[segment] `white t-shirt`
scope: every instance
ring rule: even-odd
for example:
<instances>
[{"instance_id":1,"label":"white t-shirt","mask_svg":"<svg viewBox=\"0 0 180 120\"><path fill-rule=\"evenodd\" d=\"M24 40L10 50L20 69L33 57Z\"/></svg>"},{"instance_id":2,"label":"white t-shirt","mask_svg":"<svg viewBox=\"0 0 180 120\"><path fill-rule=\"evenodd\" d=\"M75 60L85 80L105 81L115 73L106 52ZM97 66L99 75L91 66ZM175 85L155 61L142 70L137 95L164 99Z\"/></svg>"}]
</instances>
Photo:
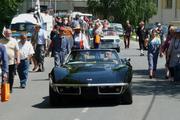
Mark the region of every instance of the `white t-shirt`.
<instances>
[{"instance_id":1,"label":"white t-shirt","mask_svg":"<svg viewBox=\"0 0 180 120\"><path fill-rule=\"evenodd\" d=\"M4 44L6 48L8 56L8 61L9 65L11 65L15 64L15 59L17 56L16 57L15 52L19 50L18 42L15 40L17 39L15 39L11 37L10 37L8 41L8 39L4 39L0 40L0 43Z\"/></svg>"},{"instance_id":2,"label":"white t-shirt","mask_svg":"<svg viewBox=\"0 0 180 120\"><path fill-rule=\"evenodd\" d=\"M74 41L77 42L81 42L79 41L83 40L83 43L84 49L90 49L90 46L89 46L87 38L85 34L81 33L77 34L74 36Z\"/></svg>"},{"instance_id":3,"label":"white t-shirt","mask_svg":"<svg viewBox=\"0 0 180 120\"><path fill-rule=\"evenodd\" d=\"M20 51L20 59L22 60L28 58L29 55L33 55L34 54L34 50L32 44L28 41L27 41L23 44L20 42L18 43Z\"/></svg>"}]
</instances>

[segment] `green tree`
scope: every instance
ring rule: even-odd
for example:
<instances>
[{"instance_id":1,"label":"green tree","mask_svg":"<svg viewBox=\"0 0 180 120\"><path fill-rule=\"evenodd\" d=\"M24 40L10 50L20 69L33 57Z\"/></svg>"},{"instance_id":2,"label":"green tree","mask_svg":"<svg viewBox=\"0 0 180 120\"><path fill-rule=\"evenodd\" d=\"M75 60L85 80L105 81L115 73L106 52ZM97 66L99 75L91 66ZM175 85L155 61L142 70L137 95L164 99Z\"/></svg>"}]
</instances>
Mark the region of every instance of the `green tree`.
<instances>
[{"instance_id":1,"label":"green tree","mask_svg":"<svg viewBox=\"0 0 180 120\"><path fill-rule=\"evenodd\" d=\"M0 20L0 24L1 22L0 26L0 30L1 34L2 32L3 27L9 25L11 21L11 20L16 13L17 13L17 9L21 4L24 0L0 0L0 16L1 14Z\"/></svg>"},{"instance_id":2,"label":"green tree","mask_svg":"<svg viewBox=\"0 0 180 120\"><path fill-rule=\"evenodd\" d=\"M114 21L116 22L120 22L123 24L125 24L126 20L130 20L130 21L134 26L138 25L138 23L142 20L144 20L146 22L155 14L156 14L157 9L155 4L154 1L155 0L88 0L87 4L88 4L89 11L96 15L103 15L104 18L108 18L109 16L113 16L115 17Z\"/></svg>"}]
</instances>

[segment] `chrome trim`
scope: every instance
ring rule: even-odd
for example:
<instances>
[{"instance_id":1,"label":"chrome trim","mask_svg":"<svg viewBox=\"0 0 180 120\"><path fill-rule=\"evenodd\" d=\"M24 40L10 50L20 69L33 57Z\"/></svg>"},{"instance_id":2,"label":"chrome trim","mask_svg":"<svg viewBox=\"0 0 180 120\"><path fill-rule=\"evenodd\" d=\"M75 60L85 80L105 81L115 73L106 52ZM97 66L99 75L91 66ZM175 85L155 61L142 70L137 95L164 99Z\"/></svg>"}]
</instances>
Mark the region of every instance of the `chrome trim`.
<instances>
[{"instance_id":1,"label":"chrome trim","mask_svg":"<svg viewBox=\"0 0 180 120\"><path fill-rule=\"evenodd\" d=\"M100 89L98 86L98 94L101 95L117 95L122 94L123 86L121 86L121 88L120 92L114 93L101 93L99 89Z\"/></svg>"},{"instance_id":2,"label":"chrome trim","mask_svg":"<svg viewBox=\"0 0 180 120\"><path fill-rule=\"evenodd\" d=\"M67 93L59 92L58 87L55 87L55 88L58 93L58 94L63 95L81 95L81 89L82 88L78 87L79 89L79 93Z\"/></svg>"},{"instance_id":3,"label":"chrome trim","mask_svg":"<svg viewBox=\"0 0 180 120\"><path fill-rule=\"evenodd\" d=\"M59 87L57 86L70 87L94 87L107 86L127 86L130 84L126 83L111 83L97 84L57 84L51 83L52 86L56 86Z\"/></svg>"},{"instance_id":4,"label":"chrome trim","mask_svg":"<svg viewBox=\"0 0 180 120\"><path fill-rule=\"evenodd\" d=\"M122 85L120 92L122 95L123 91L123 87Z\"/></svg>"}]
</instances>

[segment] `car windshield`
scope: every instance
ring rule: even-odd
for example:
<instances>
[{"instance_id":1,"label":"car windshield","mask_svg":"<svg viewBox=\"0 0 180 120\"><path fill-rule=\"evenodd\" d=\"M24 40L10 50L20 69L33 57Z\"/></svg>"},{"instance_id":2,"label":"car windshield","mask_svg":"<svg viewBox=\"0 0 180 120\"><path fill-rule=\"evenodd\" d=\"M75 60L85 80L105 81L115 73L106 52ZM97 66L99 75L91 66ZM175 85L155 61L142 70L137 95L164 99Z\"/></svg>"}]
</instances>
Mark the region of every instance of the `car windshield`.
<instances>
[{"instance_id":1,"label":"car windshield","mask_svg":"<svg viewBox=\"0 0 180 120\"><path fill-rule=\"evenodd\" d=\"M34 28L34 24L28 23L17 23L15 24L11 24L11 30L14 31L23 31L32 32Z\"/></svg>"},{"instance_id":2,"label":"car windshield","mask_svg":"<svg viewBox=\"0 0 180 120\"><path fill-rule=\"evenodd\" d=\"M110 27L111 28L105 29L103 29L103 35L106 36L111 36L114 35L112 36L116 35L116 33L115 29Z\"/></svg>"},{"instance_id":3,"label":"car windshield","mask_svg":"<svg viewBox=\"0 0 180 120\"><path fill-rule=\"evenodd\" d=\"M66 63L70 64L77 63L112 63L117 64L119 63L119 59L117 53L114 51L106 50L108 51L104 50L100 51L92 50L93 51L89 50L84 50L86 51L72 51L68 58Z\"/></svg>"}]
</instances>

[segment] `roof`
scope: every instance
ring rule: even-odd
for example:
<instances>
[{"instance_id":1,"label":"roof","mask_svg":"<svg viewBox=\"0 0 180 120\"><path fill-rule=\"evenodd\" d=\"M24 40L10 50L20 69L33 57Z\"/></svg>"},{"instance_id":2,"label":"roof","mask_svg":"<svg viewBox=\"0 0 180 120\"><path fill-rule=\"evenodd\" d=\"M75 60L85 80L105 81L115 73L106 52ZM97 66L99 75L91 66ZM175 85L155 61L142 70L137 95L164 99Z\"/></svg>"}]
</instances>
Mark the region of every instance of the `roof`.
<instances>
[{"instance_id":1,"label":"roof","mask_svg":"<svg viewBox=\"0 0 180 120\"><path fill-rule=\"evenodd\" d=\"M20 23L29 23L36 24L37 22L33 15L34 14L25 13L24 14L20 14L14 17L12 20L11 24Z\"/></svg>"}]
</instances>

